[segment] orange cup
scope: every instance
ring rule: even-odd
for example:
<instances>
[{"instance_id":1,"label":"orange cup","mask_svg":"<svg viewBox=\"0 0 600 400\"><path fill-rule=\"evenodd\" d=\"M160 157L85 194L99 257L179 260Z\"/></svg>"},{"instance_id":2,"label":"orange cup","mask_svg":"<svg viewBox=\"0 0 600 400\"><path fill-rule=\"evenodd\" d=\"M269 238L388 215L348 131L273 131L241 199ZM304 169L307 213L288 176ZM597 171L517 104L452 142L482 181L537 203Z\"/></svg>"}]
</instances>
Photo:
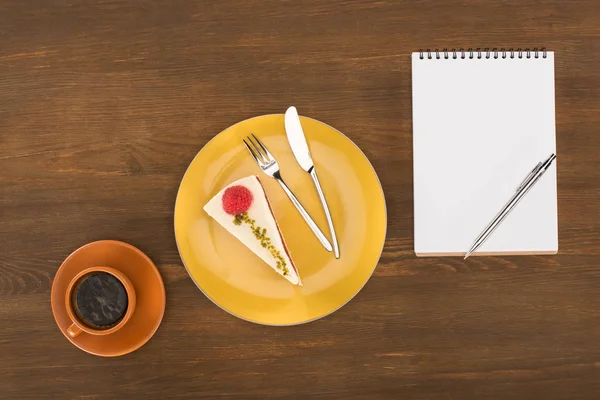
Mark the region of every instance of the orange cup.
<instances>
[{"instance_id":1,"label":"orange cup","mask_svg":"<svg viewBox=\"0 0 600 400\"><path fill-rule=\"evenodd\" d=\"M67 330L68 335L73 338L84 332L91 335L108 335L117 331L126 324L133 314L136 304L136 297L134 288L130 280L122 273L114 268L103 266L97 266L88 268L80 272L72 279L67 288L66 299L66 311L72 323ZM104 272L109 273L117 278L125 287L128 299L128 307L126 313L118 324L108 329L101 330L92 328L86 325L78 319L73 308L72 299L72 292L79 280L86 275L95 272Z\"/></svg>"}]
</instances>

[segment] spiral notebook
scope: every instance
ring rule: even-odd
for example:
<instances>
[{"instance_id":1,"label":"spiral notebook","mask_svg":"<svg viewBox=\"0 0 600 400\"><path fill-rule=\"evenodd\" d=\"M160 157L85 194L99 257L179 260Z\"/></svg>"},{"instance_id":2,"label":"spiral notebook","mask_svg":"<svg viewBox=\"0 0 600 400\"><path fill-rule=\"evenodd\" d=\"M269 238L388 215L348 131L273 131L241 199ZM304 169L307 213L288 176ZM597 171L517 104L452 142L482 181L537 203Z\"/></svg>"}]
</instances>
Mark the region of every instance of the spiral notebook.
<instances>
[{"instance_id":1,"label":"spiral notebook","mask_svg":"<svg viewBox=\"0 0 600 400\"><path fill-rule=\"evenodd\" d=\"M414 197L414 251L419 256L464 255L475 239L506 203L526 176L536 164L556 152L555 133L554 53L534 50L516 51L448 51L416 52L412 54ZM531 254L555 254L558 248L556 161L474 255Z\"/></svg>"}]
</instances>

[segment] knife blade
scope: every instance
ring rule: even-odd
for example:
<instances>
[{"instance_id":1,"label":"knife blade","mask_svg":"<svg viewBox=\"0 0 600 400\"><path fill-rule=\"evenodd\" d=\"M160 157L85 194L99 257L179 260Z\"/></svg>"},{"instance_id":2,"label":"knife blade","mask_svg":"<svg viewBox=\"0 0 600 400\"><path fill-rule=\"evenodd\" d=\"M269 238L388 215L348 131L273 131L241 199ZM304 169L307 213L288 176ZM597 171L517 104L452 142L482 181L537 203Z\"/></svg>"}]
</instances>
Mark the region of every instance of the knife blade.
<instances>
[{"instance_id":1,"label":"knife blade","mask_svg":"<svg viewBox=\"0 0 600 400\"><path fill-rule=\"evenodd\" d=\"M314 165L302 127L300 121L296 108L293 106L288 108L285 114L285 128L288 140L294 155L299 164L306 172L310 172L314 167Z\"/></svg>"},{"instance_id":2,"label":"knife blade","mask_svg":"<svg viewBox=\"0 0 600 400\"><path fill-rule=\"evenodd\" d=\"M311 175L328 222L330 232L332 236L332 241L335 258L340 259L340 253L332 218L325 196L317 176L316 171L299 117L298 113L295 107L291 106L286 111L284 119L286 134L293 153L297 161L302 168Z\"/></svg>"}]
</instances>

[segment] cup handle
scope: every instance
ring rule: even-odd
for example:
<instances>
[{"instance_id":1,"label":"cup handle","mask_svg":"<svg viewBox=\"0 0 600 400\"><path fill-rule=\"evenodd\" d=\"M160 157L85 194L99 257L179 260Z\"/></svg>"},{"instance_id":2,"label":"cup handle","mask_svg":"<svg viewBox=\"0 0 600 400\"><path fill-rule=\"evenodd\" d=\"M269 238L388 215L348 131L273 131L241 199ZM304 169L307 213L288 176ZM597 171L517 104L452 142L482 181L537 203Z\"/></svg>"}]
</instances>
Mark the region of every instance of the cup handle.
<instances>
[{"instance_id":1,"label":"cup handle","mask_svg":"<svg viewBox=\"0 0 600 400\"><path fill-rule=\"evenodd\" d=\"M71 324L67 330L68 335L72 338L74 338L79 335L82 331L75 323Z\"/></svg>"}]
</instances>

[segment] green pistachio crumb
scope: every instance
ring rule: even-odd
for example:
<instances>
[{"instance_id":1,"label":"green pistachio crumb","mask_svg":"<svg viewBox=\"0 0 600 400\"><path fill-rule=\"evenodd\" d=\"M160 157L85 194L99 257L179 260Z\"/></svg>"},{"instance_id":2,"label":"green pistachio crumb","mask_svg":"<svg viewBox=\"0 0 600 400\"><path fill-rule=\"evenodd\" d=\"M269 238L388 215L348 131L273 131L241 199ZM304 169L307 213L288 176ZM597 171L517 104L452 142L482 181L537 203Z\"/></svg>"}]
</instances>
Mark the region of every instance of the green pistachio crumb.
<instances>
[{"instance_id":1,"label":"green pistachio crumb","mask_svg":"<svg viewBox=\"0 0 600 400\"><path fill-rule=\"evenodd\" d=\"M282 256L280 251L276 250L271 241L271 238L267 236L267 232L266 228L262 228L255 225L256 221L253 219L249 218L246 212L235 215L233 223L238 226L244 223L248 224L257 240L260 242L261 246L269 251L276 261L276 268L281 271L284 276L288 276L289 272L286 261Z\"/></svg>"}]
</instances>

